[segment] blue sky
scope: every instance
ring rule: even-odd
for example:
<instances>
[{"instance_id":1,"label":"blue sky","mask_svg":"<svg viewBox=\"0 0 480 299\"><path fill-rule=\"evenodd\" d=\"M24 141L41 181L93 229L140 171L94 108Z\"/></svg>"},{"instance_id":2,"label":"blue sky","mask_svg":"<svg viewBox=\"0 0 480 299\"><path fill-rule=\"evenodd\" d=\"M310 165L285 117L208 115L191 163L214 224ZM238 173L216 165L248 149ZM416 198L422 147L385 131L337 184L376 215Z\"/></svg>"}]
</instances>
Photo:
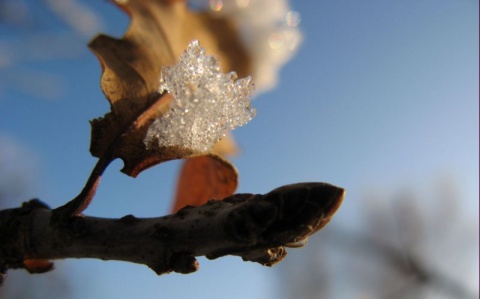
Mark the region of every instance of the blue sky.
<instances>
[{"instance_id":1,"label":"blue sky","mask_svg":"<svg viewBox=\"0 0 480 299\"><path fill-rule=\"evenodd\" d=\"M281 70L279 86L273 91L260 95L254 102L258 114L250 124L234 131L242 153L233 160L240 173L239 192L263 193L281 185L304 181L325 181L347 188L347 197L335 220L352 227L362 226L359 213L365 194L371 191L388 194L407 188L419 192L429 191L438 179L448 178L458 187L460 212L476 229L477 249L472 251L478 253L479 112L478 89L478 1L467 0L367 1L298 1L291 3L292 9L301 13L304 41L295 58ZM28 77L27 85L35 88L37 80L48 78L47 74L57 75L63 89L57 99L47 99L0 83L0 136L18 144L24 154L14 163L31 166L31 185L13 205L32 197L38 197L55 207L75 196L81 189L96 160L88 152L90 133L89 120L108 112L109 106L99 88L100 68L95 56L86 49L87 37L70 36L69 49L81 53L75 58L25 61L21 59L11 66L0 68L0 81L9 82L15 74L36 71L41 77ZM112 262L68 260L57 264L74 269L71 282L77 298L130 298L136 294L141 298L190 298L202 291L206 298L225 298L225 289L231 298L270 298L276 282L275 270L229 257L213 261L201 260L200 272L188 276L175 274L159 277L144 266ZM96 216L117 217L132 213L140 218L167 214L177 173L178 162L170 162L147 171L134 180L120 173L121 162L116 160L107 171L93 203L85 213ZM88 5L101 15L106 33L120 36L128 24L127 18L108 3L88 1ZM42 34L68 34L68 30L46 10L39 8L35 12L45 17L37 30ZM0 42L17 43L24 34L23 29L0 28ZM471 269L463 277L478 290L478 269ZM39 39L33 44L37 50L46 47ZM17 47L18 55L27 55L28 49Z\"/></svg>"}]
</instances>

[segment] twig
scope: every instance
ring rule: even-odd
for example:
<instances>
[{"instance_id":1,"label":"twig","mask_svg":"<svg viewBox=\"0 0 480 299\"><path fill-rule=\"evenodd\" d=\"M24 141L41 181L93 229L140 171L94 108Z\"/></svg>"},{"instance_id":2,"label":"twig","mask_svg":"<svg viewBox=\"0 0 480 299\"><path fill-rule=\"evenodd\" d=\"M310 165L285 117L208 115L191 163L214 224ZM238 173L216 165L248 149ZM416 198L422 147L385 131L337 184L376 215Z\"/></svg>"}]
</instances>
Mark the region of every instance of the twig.
<instances>
[{"instance_id":1,"label":"twig","mask_svg":"<svg viewBox=\"0 0 480 299\"><path fill-rule=\"evenodd\" d=\"M159 275L170 272L189 273L196 271L199 266L194 256L205 256L211 259L227 255L241 256L246 261L251 261L270 266L283 259L286 254L284 246L303 241L327 224L343 200L344 190L328 184L320 183L302 183L278 188L265 195L237 194L220 201L213 200L202 206L183 208L175 214L162 217L141 219L130 215L117 219L75 216L70 218L67 224L59 226L51 221L52 211L38 201L32 202L19 208L0 211L0 263L5 269L14 268L25 268L30 271L29 266L46 260L72 258L92 258L111 260L127 261L146 265Z\"/></svg>"},{"instance_id":2,"label":"twig","mask_svg":"<svg viewBox=\"0 0 480 299\"><path fill-rule=\"evenodd\" d=\"M61 221L67 221L69 217L75 216L80 214L87 208L94 196L99 183L104 172L112 160L110 156L106 155L101 157L97 162L88 179L84 187L80 193L73 199L64 205L57 208L53 210L54 216L54 221L60 220Z\"/></svg>"}]
</instances>

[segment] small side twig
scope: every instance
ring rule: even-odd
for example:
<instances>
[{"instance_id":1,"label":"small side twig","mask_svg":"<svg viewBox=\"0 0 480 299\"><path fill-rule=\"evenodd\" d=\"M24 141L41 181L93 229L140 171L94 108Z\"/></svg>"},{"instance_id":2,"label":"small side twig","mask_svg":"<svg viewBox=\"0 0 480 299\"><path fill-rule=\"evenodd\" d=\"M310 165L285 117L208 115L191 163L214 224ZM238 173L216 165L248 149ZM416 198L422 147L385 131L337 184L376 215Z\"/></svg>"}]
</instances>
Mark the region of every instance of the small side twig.
<instances>
[{"instance_id":1,"label":"small side twig","mask_svg":"<svg viewBox=\"0 0 480 299\"><path fill-rule=\"evenodd\" d=\"M53 210L54 215L53 219L56 220L65 222L69 218L81 214L88 206L92 200L96 192L99 183L104 172L112 160L110 156L108 155L102 157L98 160L89 177L84 187L80 193L73 199L64 205L57 208Z\"/></svg>"}]
</instances>

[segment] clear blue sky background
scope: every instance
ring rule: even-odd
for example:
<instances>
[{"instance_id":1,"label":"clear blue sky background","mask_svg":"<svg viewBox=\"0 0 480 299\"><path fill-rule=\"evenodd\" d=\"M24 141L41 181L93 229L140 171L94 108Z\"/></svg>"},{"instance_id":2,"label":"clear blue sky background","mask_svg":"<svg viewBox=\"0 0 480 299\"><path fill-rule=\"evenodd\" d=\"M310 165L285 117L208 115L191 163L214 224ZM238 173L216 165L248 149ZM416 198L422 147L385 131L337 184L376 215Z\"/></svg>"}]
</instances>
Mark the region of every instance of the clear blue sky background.
<instances>
[{"instance_id":1,"label":"clear blue sky background","mask_svg":"<svg viewBox=\"0 0 480 299\"><path fill-rule=\"evenodd\" d=\"M234 161L240 172L240 192L264 193L280 185L303 181L325 181L347 188L347 197L337 216L345 225L356 226L362 197L368 190L393 191L406 187L421 190L439 178L446 177L458 186L460 210L478 230L479 172L478 1L470 0L346 1L297 1L291 4L293 9L301 13L304 41L296 57L282 69L278 88L256 98L257 116L250 124L234 132L242 151ZM58 100L49 100L0 84L0 135L16 142L28 152L28 157L16 163L32 161L35 184L19 200L38 197L55 207L75 196L80 191L96 160L88 152L90 133L88 120L101 116L110 109L99 88L100 68L95 56L86 50L86 39L72 37L71 48L85 52L76 59L24 62L0 70L0 81L8 82L18 70L32 70L60 75L64 84L64 93ZM57 262L60 269L66 264L76 298L191 298L202 292L202 298L271 298L276 278L274 270L233 258L224 258L214 261L200 259L201 271L187 276L174 274L158 277L146 267L132 264L89 260ZM119 217L130 213L140 217L158 216L167 213L177 173L178 162L167 163L147 171L134 180L120 173L121 162L117 161L108 169L93 203L85 213L96 216ZM103 1L89 1L89 5L102 15L106 33L120 36L128 24L127 18L113 6ZM46 11L39 8L36 13L45 15L39 30L63 32L60 22ZM23 31L0 28L0 40L15 41ZM478 271L472 269L464 278L478 290ZM42 48L39 40L34 47ZM16 48L26 53L30 49ZM44 278L36 277L41 285Z\"/></svg>"}]
</instances>

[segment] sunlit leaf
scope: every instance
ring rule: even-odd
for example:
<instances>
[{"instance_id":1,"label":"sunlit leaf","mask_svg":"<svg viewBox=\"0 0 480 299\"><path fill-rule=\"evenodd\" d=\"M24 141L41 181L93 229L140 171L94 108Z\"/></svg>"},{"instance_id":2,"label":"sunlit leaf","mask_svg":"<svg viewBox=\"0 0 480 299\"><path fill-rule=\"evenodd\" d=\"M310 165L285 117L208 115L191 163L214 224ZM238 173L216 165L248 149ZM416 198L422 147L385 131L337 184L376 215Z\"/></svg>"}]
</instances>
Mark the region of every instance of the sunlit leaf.
<instances>
[{"instance_id":1,"label":"sunlit leaf","mask_svg":"<svg viewBox=\"0 0 480 299\"><path fill-rule=\"evenodd\" d=\"M174 64L190 42L195 39L199 40L209 53L213 53L220 59L223 71L235 70L242 77L248 72L249 59L238 40L234 27L230 21L209 15L190 12L184 2L130 0L118 2L117 5L131 16L131 25L122 39L117 39L103 35L98 36L91 42L90 47L101 62L103 71L101 83L102 89L111 105L112 111L103 117L92 121L91 153L97 157L121 158L126 165L122 171L134 177L146 168L167 160L197 156L197 152L177 147L147 150L143 141L148 128L154 120L164 114L168 109L172 96L158 94L159 76L162 67Z\"/></svg>"},{"instance_id":2,"label":"sunlit leaf","mask_svg":"<svg viewBox=\"0 0 480 299\"><path fill-rule=\"evenodd\" d=\"M196 206L204 204L207 200L215 199L220 200L234 193L237 186L237 173L234 167L227 161L215 155L203 156L187 159L182 168L178 183L176 196L172 210L175 212L187 205L192 205Z\"/></svg>"}]
</instances>

